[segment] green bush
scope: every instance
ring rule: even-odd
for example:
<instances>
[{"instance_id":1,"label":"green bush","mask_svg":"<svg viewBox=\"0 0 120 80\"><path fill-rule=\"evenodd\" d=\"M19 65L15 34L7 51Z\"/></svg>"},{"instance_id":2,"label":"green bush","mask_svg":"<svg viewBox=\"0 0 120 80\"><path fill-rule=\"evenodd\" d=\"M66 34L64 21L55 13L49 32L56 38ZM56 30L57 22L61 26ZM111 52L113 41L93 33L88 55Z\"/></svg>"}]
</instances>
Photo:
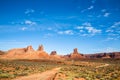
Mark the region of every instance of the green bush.
<instances>
[{"instance_id":1,"label":"green bush","mask_svg":"<svg viewBox=\"0 0 120 80\"><path fill-rule=\"evenodd\" d=\"M6 73L2 73L1 75L0 73L0 78L10 78L12 76L10 74Z\"/></svg>"}]
</instances>

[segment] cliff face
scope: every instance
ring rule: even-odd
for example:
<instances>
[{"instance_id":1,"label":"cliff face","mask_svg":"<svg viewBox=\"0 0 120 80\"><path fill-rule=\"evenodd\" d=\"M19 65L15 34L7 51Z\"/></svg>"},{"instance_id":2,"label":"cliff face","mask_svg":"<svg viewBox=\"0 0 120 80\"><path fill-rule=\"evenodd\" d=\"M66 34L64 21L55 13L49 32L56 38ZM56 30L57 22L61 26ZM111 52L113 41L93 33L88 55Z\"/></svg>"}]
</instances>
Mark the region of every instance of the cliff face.
<instances>
[{"instance_id":1,"label":"cliff face","mask_svg":"<svg viewBox=\"0 0 120 80\"><path fill-rule=\"evenodd\" d=\"M52 51L50 54L50 59L59 60L61 60L63 58L59 55L58 55L56 51Z\"/></svg>"},{"instance_id":2,"label":"cliff face","mask_svg":"<svg viewBox=\"0 0 120 80\"><path fill-rule=\"evenodd\" d=\"M76 47L73 51L73 53L72 53L68 56L72 59L81 59L85 57L83 55L79 53L77 48Z\"/></svg>"},{"instance_id":3,"label":"cliff face","mask_svg":"<svg viewBox=\"0 0 120 80\"><path fill-rule=\"evenodd\" d=\"M37 51L44 51L44 49L43 45L41 45L39 46Z\"/></svg>"},{"instance_id":4,"label":"cliff face","mask_svg":"<svg viewBox=\"0 0 120 80\"><path fill-rule=\"evenodd\" d=\"M42 58L49 58L48 52L47 54L44 50L43 44L42 46L41 44L38 48L38 50L36 51L39 57Z\"/></svg>"},{"instance_id":5,"label":"cliff face","mask_svg":"<svg viewBox=\"0 0 120 80\"><path fill-rule=\"evenodd\" d=\"M112 52L110 53L100 53L92 54L88 54L84 55L86 56L86 58L92 59L103 58L101 59L110 58L120 58L120 52Z\"/></svg>"},{"instance_id":6,"label":"cliff face","mask_svg":"<svg viewBox=\"0 0 120 80\"><path fill-rule=\"evenodd\" d=\"M0 56L2 56L6 54L6 52L5 51L1 51L0 49Z\"/></svg>"},{"instance_id":7,"label":"cliff face","mask_svg":"<svg viewBox=\"0 0 120 80\"><path fill-rule=\"evenodd\" d=\"M6 52L0 51L0 58L9 59L53 59L57 60L64 59L71 59L76 60L83 59L87 58L85 59L95 59L99 58L103 59L110 58L120 58L120 52L103 53L89 54L84 54L84 55L80 53L79 53L77 48L75 48L71 54L66 55L62 56L56 54L58 53L56 51L52 51L50 55L47 55L49 54L45 52L44 49L43 45L40 45L37 50L35 50L31 47L33 46L28 46L25 48L17 48L9 50Z\"/></svg>"},{"instance_id":8,"label":"cliff face","mask_svg":"<svg viewBox=\"0 0 120 80\"><path fill-rule=\"evenodd\" d=\"M55 51L53 51L49 54L52 55L57 55L57 52Z\"/></svg>"},{"instance_id":9,"label":"cliff face","mask_svg":"<svg viewBox=\"0 0 120 80\"><path fill-rule=\"evenodd\" d=\"M43 46L41 46L37 49L40 49L36 51L31 47L33 46L27 46L27 48L20 48L12 49L7 52L8 53L3 56L2 57L2 58L13 59L36 59L45 58L49 58L49 56L44 50Z\"/></svg>"}]
</instances>

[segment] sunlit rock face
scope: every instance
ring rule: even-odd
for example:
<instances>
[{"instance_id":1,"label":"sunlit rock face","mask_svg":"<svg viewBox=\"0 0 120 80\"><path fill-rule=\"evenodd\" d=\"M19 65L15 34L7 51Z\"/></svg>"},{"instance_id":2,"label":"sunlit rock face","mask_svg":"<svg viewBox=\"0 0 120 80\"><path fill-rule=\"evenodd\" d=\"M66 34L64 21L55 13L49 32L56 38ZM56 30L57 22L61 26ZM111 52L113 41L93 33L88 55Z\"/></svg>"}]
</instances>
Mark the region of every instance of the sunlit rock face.
<instances>
[{"instance_id":1,"label":"sunlit rock face","mask_svg":"<svg viewBox=\"0 0 120 80\"><path fill-rule=\"evenodd\" d=\"M37 51L44 51L44 49L43 45L41 45L39 46Z\"/></svg>"},{"instance_id":2,"label":"sunlit rock face","mask_svg":"<svg viewBox=\"0 0 120 80\"><path fill-rule=\"evenodd\" d=\"M62 58L61 56L57 54L57 51L52 51L50 54L50 59L59 60L63 59Z\"/></svg>"},{"instance_id":3,"label":"sunlit rock face","mask_svg":"<svg viewBox=\"0 0 120 80\"><path fill-rule=\"evenodd\" d=\"M85 57L83 55L79 53L77 48L76 48L72 51L74 52L70 54L70 58L73 59L81 59Z\"/></svg>"},{"instance_id":4,"label":"sunlit rock face","mask_svg":"<svg viewBox=\"0 0 120 80\"><path fill-rule=\"evenodd\" d=\"M73 54L79 54L78 51L78 49L76 47L73 51Z\"/></svg>"},{"instance_id":5,"label":"sunlit rock face","mask_svg":"<svg viewBox=\"0 0 120 80\"><path fill-rule=\"evenodd\" d=\"M42 45L40 45L37 50L38 51L36 51L39 57L42 58L49 58L49 57L48 53L44 51L44 46Z\"/></svg>"},{"instance_id":6,"label":"sunlit rock face","mask_svg":"<svg viewBox=\"0 0 120 80\"><path fill-rule=\"evenodd\" d=\"M49 58L49 56L44 50L44 48L42 44L41 46L39 46L37 51L36 51L31 47L33 46L28 46L25 48L17 48L6 51L8 52L3 56L0 58L14 59L36 59L45 58Z\"/></svg>"}]
</instances>

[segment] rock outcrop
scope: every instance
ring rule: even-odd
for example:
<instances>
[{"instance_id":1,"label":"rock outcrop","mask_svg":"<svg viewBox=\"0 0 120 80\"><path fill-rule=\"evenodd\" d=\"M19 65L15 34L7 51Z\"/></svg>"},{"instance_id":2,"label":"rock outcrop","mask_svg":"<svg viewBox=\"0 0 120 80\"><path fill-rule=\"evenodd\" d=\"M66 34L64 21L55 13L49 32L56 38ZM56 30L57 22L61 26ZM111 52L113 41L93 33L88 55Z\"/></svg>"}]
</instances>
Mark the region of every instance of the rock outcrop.
<instances>
[{"instance_id":1,"label":"rock outcrop","mask_svg":"<svg viewBox=\"0 0 120 80\"><path fill-rule=\"evenodd\" d=\"M5 54L7 53L5 51L1 51L0 49L0 56L4 55Z\"/></svg>"},{"instance_id":2,"label":"rock outcrop","mask_svg":"<svg viewBox=\"0 0 120 80\"><path fill-rule=\"evenodd\" d=\"M79 53L77 48L75 48L71 54L64 55L62 56L58 55L56 51L52 51L49 56L48 53L44 51L44 46L42 45L40 45L37 50L35 50L31 47L33 46L28 46L25 48L17 48L9 50L6 52L0 51L0 58L9 59L52 59L56 60L65 59L69 60L70 59L75 60L84 59L82 58L91 59L95 59L99 58L103 59L110 58L120 58L120 52L103 53L89 54L84 54L84 55L80 53Z\"/></svg>"},{"instance_id":3,"label":"rock outcrop","mask_svg":"<svg viewBox=\"0 0 120 80\"><path fill-rule=\"evenodd\" d=\"M102 57L103 59L110 58L112 58L106 53L104 53Z\"/></svg>"},{"instance_id":4,"label":"rock outcrop","mask_svg":"<svg viewBox=\"0 0 120 80\"><path fill-rule=\"evenodd\" d=\"M13 59L36 59L45 58L49 58L49 55L44 51L44 47L42 45L40 46L39 47L37 51L36 51L31 47L33 46L27 46L27 48L18 48L9 50L3 57L2 55L2 58Z\"/></svg>"},{"instance_id":5,"label":"rock outcrop","mask_svg":"<svg viewBox=\"0 0 120 80\"><path fill-rule=\"evenodd\" d=\"M26 48L26 52L33 52L35 50L31 47L33 46L29 46Z\"/></svg>"},{"instance_id":6,"label":"rock outcrop","mask_svg":"<svg viewBox=\"0 0 120 80\"><path fill-rule=\"evenodd\" d=\"M43 45L41 45L39 46L37 51L44 51L44 49Z\"/></svg>"},{"instance_id":7,"label":"rock outcrop","mask_svg":"<svg viewBox=\"0 0 120 80\"><path fill-rule=\"evenodd\" d=\"M112 52L110 53L100 53L92 54L88 54L84 55L86 56L86 58L92 59L103 58L101 59L112 58L120 58L120 52Z\"/></svg>"},{"instance_id":8,"label":"rock outcrop","mask_svg":"<svg viewBox=\"0 0 120 80\"><path fill-rule=\"evenodd\" d=\"M76 59L75 60L84 58L84 56L83 55L79 53L77 48L76 48L72 51L74 52L70 54L70 58L72 59Z\"/></svg>"},{"instance_id":9,"label":"rock outcrop","mask_svg":"<svg viewBox=\"0 0 120 80\"><path fill-rule=\"evenodd\" d=\"M57 55L57 52L55 51L53 51L49 54L52 55Z\"/></svg>"},{"instance_id":10,"label":"rock outcrop","mask_svg":"<svg viewBox=\"0 0 120 80\"><path fill-rule=\"evenodd\" d=\"M49 58L48 52L47 54L44 50L44 49L43 45L40 45L37 50L38 51L36 51L39 57L44 58Z\"/></svg>"},{"instance_id":11,"label":"rock outcrop","mask_svg":"<svg viewBox=\"0 0 120 80\"><path fill-rule=\"evenodd\" d=\"M59 55L58 55L56 51L52 51L50 54L50 59L59 60L63 60L63 58Z\"/></svg>"}]
</instances>

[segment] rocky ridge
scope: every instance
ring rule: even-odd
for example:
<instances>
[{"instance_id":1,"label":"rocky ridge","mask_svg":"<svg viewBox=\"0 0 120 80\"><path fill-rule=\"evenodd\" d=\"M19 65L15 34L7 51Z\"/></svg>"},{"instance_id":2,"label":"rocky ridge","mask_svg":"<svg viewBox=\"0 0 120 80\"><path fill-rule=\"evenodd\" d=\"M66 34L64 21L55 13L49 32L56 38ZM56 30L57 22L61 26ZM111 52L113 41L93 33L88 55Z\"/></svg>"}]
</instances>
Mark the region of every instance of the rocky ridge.
<instances>
[{"instance_id":1,"label":"rocky ridge","mask_svg":"<svg viewBox=\"0 0 120 80\"><path fill-rule=\"evenodd\" d=\"M69 54L65 55L59 55L58 56L57 51L52 51L50 54L50 55L46 52L44 50L44 46L42 45L40 45L37 50L35 50L31 47L33 46L28 46L25 48L16 48L6 51L8 52L0 51L0 58L5 59L52 59L56 60L65 59L63 60L68 59L76 60L83 59L96 59L101 58L101 59L116 58L120 58L120 52L103 53L89 54L83 54L79 53L77 48L73 49L73 52Z\"/></svg>"}]
</instances>

